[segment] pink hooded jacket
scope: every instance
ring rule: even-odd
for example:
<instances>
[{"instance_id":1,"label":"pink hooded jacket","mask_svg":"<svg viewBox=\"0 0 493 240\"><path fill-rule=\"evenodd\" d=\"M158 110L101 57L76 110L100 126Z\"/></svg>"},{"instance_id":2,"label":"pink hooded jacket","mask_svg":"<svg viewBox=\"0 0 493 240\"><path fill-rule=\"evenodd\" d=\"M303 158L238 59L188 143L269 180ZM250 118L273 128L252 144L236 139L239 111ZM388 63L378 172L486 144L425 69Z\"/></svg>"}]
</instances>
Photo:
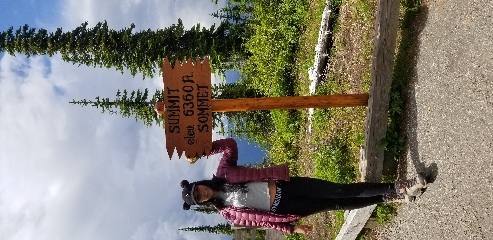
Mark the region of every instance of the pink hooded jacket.
<instances>
[{"instance_id":1,"label":"pink hooded jacket","mask_svg":"<svg viewBox=\"0 0 493 240\"><path fill-rule=\"evenodd\" d=\"M229 183L239 183L272 180L280 180L289 181L289 171L286 164L259 169L237 166L238 152L236 141L230 138L213 141L211 154L223 153L215 176L226 179ZM219 210L220 214L226 219L231 222L239 225L259 227L272 228L290 234L293 230L293 226L289 223L299 220L301 216L280 214L264 211L246 208L239 208L227 206Z\"/></svg>"}]
</instances>

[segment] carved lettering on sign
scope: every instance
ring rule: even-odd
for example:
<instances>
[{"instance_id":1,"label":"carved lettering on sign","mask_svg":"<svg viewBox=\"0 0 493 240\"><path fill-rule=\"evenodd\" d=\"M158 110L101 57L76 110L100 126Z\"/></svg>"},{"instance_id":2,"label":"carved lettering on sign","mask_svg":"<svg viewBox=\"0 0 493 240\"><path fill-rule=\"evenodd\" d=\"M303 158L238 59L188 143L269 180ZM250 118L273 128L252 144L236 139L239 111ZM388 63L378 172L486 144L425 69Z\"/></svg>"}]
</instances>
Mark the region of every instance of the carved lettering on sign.
<instances>
[{"instance_id":1,"label":"carved lettering on sign","mask_svg":"<svg viewBox=\"0 0 493 240\"><path fill-rule=\"evenodd\" d=\"M190 60L181 64L177 62L173 68L167 58L163 65L163 73L165 114L165 125L166 147L169 156L171 160L175 148L180 158L184 151L187 157L193 157L205 155L209 155L212 147L212 124L211 97L211 71L208 59L207 58L202 63L199 58L194 62Z\"/></svg>"}]
</instances>

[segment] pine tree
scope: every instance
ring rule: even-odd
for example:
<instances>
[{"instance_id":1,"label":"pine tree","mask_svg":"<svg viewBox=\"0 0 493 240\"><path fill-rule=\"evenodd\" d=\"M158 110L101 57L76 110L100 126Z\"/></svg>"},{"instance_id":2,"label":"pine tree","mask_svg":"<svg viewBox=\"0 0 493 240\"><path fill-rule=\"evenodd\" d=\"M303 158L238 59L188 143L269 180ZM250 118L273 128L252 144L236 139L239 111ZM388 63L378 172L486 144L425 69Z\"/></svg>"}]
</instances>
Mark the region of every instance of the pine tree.
<instances>
[{"instance_id":1,"label":"pine tree","mask_svg":"<svg viewBox=\"0 0 493 240\"><path fill-rule=\"evenodd\" d=\"M218 224L215 226L209 226L205 225L196 227L192 227L184 228L179 229L179 230L186 231L203 232L206 232L210 233L219 234L234 235L234 230L231 229L231 225L227 223L222 223L224 224Z\"/></svg>"},{"instance_id":2,"label":"pine tree","mask_svg":"<svg viewBox=\"0 0 493 240\"><path fill-rule=\"evenodd\" d=\"M250 20L253 13L253 5L252 1L246 0L229 0L226 7L220 9L211 15L224 21L231 22L237 24L246 24L247 21Z\"/></svg>"},{"instance_id":3,"label":"pine tree","mask_svg":"<svg viewBox=\"0 0 493 240\"><path fill-rule=\"evenodd\" d=\"M108 98L101 98L98 96L95 101L89 101L85 99L80 101L73 100L69 103L85 106L89 105L97 108L101 108L102 113L119 114L123 117L128 117L135 116L136 121L140 120L144 122L146 126L158 125L162 125L164 121L163 116L157 114L154 109L155 103L163 100L163 90L156 90L153 96L149 99L148 89L145 89L143 92L139 90L133 91L129 94L128 94L127 90L123 90L123 94L119 89L117 92L116 99L112 100Z\"/></svg>"},{"instance_id":4,"label":"pine tree","mask_svg":"<svg viewBox=\"0 0 493 240\"><path fill-rule=\"evenodd\" d=\"M243 47L243 43L251 36L253 32L250 22L254 20L253 15L253 2L250 0L228 0L227 6L218 10L210 15L221 20L221 25L227 26L226 32L228 32L227 36L228 42L235 42L235 44L229 44L236 47L240 46L240 48L236 48L230 53L235 54L230 56L233 61L229 62L224 62L225 67L229 69L241 69L245 65L247 58L252 54Z\"/></svg>"},{"instance_id":5,"label":"pine tree","mask_svg":"<svg viewBox=\"0 0 493 240\"><path fill-rule=\"evenodd\" d=\"M0 51L14 55L18 53L24 54L28 57L36 55L45 55L52 56L59 53L63 60L74 64L98 67L113 68L122 71L127 68L134 77L138 73L142 73L144 78L153 76L156 69L160 69L163 60L167 57L174 63L177 59L182 61L192 58L210 56L212 65L215 70L224 70L224 64L233 61L233 57L243 52L243 32L236 29L232 23L222 22L218 27L214 25L209 28L202 28L197 24L187 31L184 27L182 21L178 18L178 23L167 28L154 30L149 29L135 32L135 25L119 30L110 29L106 21L97 23L93 28L88 27L88 23L84 22L78 27L71 31L64 32L60 27L54 32L49 32L45 29L30 28L27 24L15 30L12 26L6 31L0 32Z\"/></svg>"},{"instance_id":6,"label":"pine tree","mask_svg":"<svg viewBox=\"0 0 493 240\"><path fill-rule=\"evenodd\" d=\"M208 214L212 214L219 213L217 209L215 207L211 206L198 206L198 207L191 209L194 211L203 213Z\"/></svg>"},{"instance_id":7,"label":"pine tree","mask_svg":"<svg viewBox=\"0 0 493 240\"><path fill-rule=\"evenodd\" d=\"M260 110L258 111L250 111L234 112L216 113L215 118L218 119L225 117L229 125L228 132L229 136L250 139L255 136L257 137L256 141L263 144L262 139L268 139L267 136L272 133L275 129L273 121L269 110ZM213 87L213 98L222 99L247 98L256 98L265 97L265 95L261 94L258 90L253 88L242 80L241 80L236 83L223 84L217 85ZM225 126L221 121L219 133L226 134Z\"/></svg>"},{"instance_id":8,"label":"pine tree","mask_svg":"<svg viewBox=\"0 0 493 240\"><path fill-rule=\"evenodd\" d=\"M77 101L75 99L68 103L84 106L90 106L100 108L102 113L119 114L123 117L129 117L134 116L136 121L141 120L148 127L155 125L161 126L164 122L164 116L157 114L154 108L156 102L163 102L163 90L156 90L155 94L150 97L148 89L133 91L129 94L126 89L122 92L118 89L115 99L111 100L108 98L102 98L98 96L92 101L85 99ZM235 83L215 85L212 88L212 98L220 99L235 98L252 97L257 96L256 91L247 87L241 83ZM231 112L226 114L217 112L214 112L212 122L214 128L217 127L224 129L224 123L220 120L224 116L236 122L241 122L243 118L251 117L255 119L258 117L255 112Z\"/></svg>"}]
</instances>

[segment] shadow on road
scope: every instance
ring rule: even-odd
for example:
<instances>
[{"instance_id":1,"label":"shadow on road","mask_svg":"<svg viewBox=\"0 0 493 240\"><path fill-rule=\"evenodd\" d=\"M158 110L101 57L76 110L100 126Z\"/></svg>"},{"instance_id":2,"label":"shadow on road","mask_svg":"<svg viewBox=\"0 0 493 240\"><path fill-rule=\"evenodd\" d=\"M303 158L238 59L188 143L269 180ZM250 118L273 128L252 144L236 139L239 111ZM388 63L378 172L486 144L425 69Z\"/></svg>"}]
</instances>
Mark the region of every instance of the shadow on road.
<instances>
[{"instance_id":1,"label":"shadow on road","mask_svg":"<svg viewBox=\"0 0 493 240\"><path fill-rule=\"evenodd\" d=\"M422 161L419 152L417 133L418 122L417 121L417 107L415 91L416 85L418 80L417 75L417 63L420 46L419 37L426 24L428 16L428 7L426 5L413 9L411 6L401 19L402 39L399 45L394 70L394 76L404 76L409 81L403 82L399 85L399 79L394 79L395 85L392 90L403 93L405 110L400 123L399 135L406 136L407 154L403 154L404 157L408 155L410 159L409 163L412 163L418 173L426 174L428 183L434 182L438 175L438 168L436 163L433 163L428 166ZM400 160L399 175L403 177L407 171L406 159ZM416 0L407 0L406 4L411 5L416 4Z\"/></svg>"},{"instance_id":2,"label":"shadow on road","mask_svg":"<svg viewBox=\"0 0 493 240\"><path fill-rule=\"evenodd\" d=\"M410 64L408 66L409 81L407 85L406 98L406 113L404 118L407 123L407 143L410 159L417 173L421 173L427 175L427 181L431 183L435 181L438 175L438 168L436 163L433 163L427 166L421 160L419 152L419 145L417 139L417 132L418 124L416 94L416 85L418 80L416 67L420 48L419 36L424 28L428 15L428 10L427 6L423 6L410 27L406 29L410 32L402 34L408 34L410 41L407 51L403 51Z\"/></svg>"}]
</instances>

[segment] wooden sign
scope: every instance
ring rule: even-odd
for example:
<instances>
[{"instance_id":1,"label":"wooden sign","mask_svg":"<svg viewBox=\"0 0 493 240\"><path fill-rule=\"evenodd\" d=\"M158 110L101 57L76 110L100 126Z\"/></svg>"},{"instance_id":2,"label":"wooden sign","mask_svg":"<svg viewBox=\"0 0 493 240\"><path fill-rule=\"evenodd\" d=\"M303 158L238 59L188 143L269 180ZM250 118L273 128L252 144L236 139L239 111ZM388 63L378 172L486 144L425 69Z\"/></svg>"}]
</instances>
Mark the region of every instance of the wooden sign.
<instances>
[{"instance_id":1,"label":"wooden sign","mask_svg":"<svg viewBox=\"0 0 493 240\"><path fill-rule=\"evenodd\" d=\"M207 57L201 64L200 58L194 61L190 60L181 64L178 61L173 68L167 58L164 62L163 67L164 97L164 106L166 146L168 154L171 160L175 147L180 158L184 151L187 157L195 157L204 155L209 155L212 147L212 121L211 98L211 71L208 59Z\"/></svg>"}]
</instances>

